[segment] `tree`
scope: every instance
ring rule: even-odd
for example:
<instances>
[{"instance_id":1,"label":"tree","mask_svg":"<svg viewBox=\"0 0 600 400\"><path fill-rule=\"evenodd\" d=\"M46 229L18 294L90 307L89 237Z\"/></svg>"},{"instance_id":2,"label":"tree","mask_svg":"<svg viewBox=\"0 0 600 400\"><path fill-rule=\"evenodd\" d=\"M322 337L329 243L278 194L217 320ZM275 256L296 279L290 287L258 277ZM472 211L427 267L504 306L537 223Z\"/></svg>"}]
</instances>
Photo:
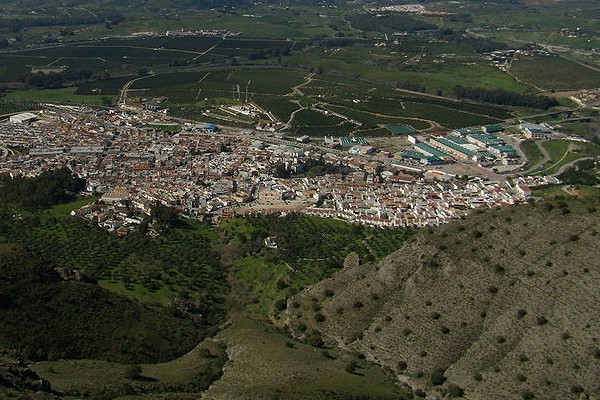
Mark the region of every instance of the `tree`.
<instances>
[{"instance_id":1,"label":"tree","mask_svg":"<svg viewBox=\"0 0 600 400\"><path fill-rule=\"evenodd\" d=\"M142 370L141 366L137 365L130 365L128 366L127 366L124 373L125 373L125 378L131 380L136 380L140 378Z\"/></svg>"}]
</instances>

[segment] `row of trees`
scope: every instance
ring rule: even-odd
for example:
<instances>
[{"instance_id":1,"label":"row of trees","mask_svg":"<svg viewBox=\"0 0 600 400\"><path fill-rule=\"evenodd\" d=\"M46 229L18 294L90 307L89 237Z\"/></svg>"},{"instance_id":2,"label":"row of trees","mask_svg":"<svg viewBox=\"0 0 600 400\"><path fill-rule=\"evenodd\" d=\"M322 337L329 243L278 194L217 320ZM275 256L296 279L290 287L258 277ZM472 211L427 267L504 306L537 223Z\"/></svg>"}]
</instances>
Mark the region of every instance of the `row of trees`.
<instances>
[{"instance_id":1,"label":"row of trees","mask_svg":"<svg viewBox=\"0 0 600 400\"><path fill-rule=\"evenodd\" d=\"M94 76L93 71L81 68L83 69L67 69L61 72L57 72L45 73L41 72L33 73L29 73L24 79L24 83L30 88L43 88L45 89L62 87L65 83L92 79Z\"/></svg>"},{"instance_id":2,"label":"row of trees","mask_svg":"<svg viewBox=\"0 0 600 400\"><path fill-rule=\"evenodd\" d=\"M522 94L501 89L490 90L479 88L467 88L460 86L456 86L454 89L454 96L460 99L466 99L502 105L528 107L542 109L548 109L559 104L556 99L547 97L529 94Z\"/></svg>"},{"instance_id":3,"label":"row of trees","mask_svg":"<svg viewBox=\"0 0 600 400\"><path fill-rule=\"evenodd\" d=\"M8 26L11 32L16 33L28 28L37 27L60 26L74 26L100 24L115 24L123 20L124 18L120 13L115 12L108 14L95 16L65 17L31 17L16 19L13 18L2 21L4 26Z\"/></svg>"},{"instance_id":4,"label":"row of trees","mask_svg":"<svg viewBox=\"0 0 600 400\"><path fill-rule=\"evenodd\" d=\"M452 43L458 43L467 45L473 48L478 53L486 53L497 50L507 49L508 45L504 43L483 38L467 36L465 30L456 30L448 28L443 28L437 30L433 36L441 40Z\"/></svg>"}]
</instances>

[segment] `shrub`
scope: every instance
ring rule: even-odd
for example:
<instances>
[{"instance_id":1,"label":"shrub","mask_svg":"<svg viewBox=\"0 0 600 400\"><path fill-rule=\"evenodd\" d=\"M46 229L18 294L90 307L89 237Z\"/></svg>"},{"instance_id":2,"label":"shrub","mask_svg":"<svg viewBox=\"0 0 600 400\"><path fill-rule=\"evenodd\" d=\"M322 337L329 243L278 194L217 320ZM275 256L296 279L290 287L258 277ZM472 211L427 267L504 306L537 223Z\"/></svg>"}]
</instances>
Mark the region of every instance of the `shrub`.
<instances>
[{"instance_id":1,"label":"shrub","mask_svg":"<svg viewBox=\"0 0 600 400\"><path fill-rule=\"evenodd\" d=\"M444 326L442 326L440 330L442 334L448 334L450 333L450 329L448 327Z\"/></svg>"},{"instance_id":2,"label":"shrub","mask_svg":"<svg viewBox=\"0 0 600 400\"><path fill-rule=\"evenodd\" d=\"M130 365L126 367L124 374L125 374L125 378L131 380L136 380L140 378L142 370L141 366L137 365Z\"/></svg>"},{"instance_id":3,"label":"shrub","mask_svg":"<svg viewBox=\"0 0 600 400\"><path fill-rule=\"evenodd\" d=\"M584 392L584 388L578 385L575 385L571 387L571 393L575 394L579 394Z\"/></svg>"},{"instance_id":4,"label":"shrub","mask_svg":"<svg viewBox=\"0 0 600 400\"><path fill-rule=\"evenodd\" d=\"M523 354L522 353L519 357L519 361L521 362L525 362L529 361L529 359L527 355Z\"/></svg>"},{"instance_id":5,"label":"shrub","mask_svg":"<svg viewBox=\"0 0 600 400\"><path fill-rule=\"evenodd\" d=\"M318 323L324 322L326 319L326 318L322 313L318 312L319 313L314 314L314 320Z\"/></svg>"},{"instance_id":6,"label":"shrub","mask_svg":"<svg viewBox=\"0 0 600 400\"><path fill-rule=\"evenodd\" d=\"M319 348L324 346L324 343L320 334L316 333L312 333L307 339L307 342L310 346Z\"/></svg>"},{"instance_id":7,"label":"shrub","mask_svg":"<svg viewBox=\"0 0 600 400\"><path fill-rule=\"evenodd\" d=\"M404 371L407 367L408 366L406 362L402 360L397 363L397 369L401 371Z\"/></svg>"},{"instance_id":8,"label":"shrub","mask_svg":"<svg viewBox=\"0 0 600 400\"><path fill-rule=\"evenodd\" d=\"M517 374L516 379L519 382L525 382L527 381L527 377L525 375L521 374Z\"/></svg>"},{"instance_id":9,"label":"shrub","mask_svg":"<svg viewBox=\"0 0 600 400\"><path fill-rule=\"evenodd\" d=\"M349 362L345 367L346 372L350 373L354 373L356 370L357 366L357 362L353 360Z\"/></svg>"},{"instance_id":10,"label":"shrub","mask_svg":"<svg viewBox=\"0 0 600 400\"><path fill-rule=\"evenodd\" d=\"M440 369L436 369L438 370L433 371L431 375L430 374L429 383L433 386L439 386L443 384L446 380L447 379L444 375L444 370Z\"/></svg>"},{"instance_id":11,"label":"shrub","mask_svg":"<svg viewBox=\"0 0 600 400\"><path fill-rule=\"evenodd\" d=\"M448 397L460 397L464 395L464 391L462 388L455 384L450 384L449 386L448 384L448 389L447 393Z\"/></svg>"},{"instance_id":12,"label":"shrub","mask_svg":"<svg viewBox=\"0 0 600 400\"><path fill-rule=\"evenodd\" d=\"M537 325L540 326L546 325L548 322L548 320L543 316L538 316L536 320Z\"/></svg>"},{"instance_id":13,"label":"shrub","mask_svg":"<svg viewBox=\"0 0 600 400\"><path fill-rule=\"evenodd\" d=\"M521 319L524 318L527 313L526 310L522 309L519 309L517 312L517 318Z\"/></svg>"},{"instance_id":14,"label":"shrub","mask_svg":"<svg viewBox=\"0 0 600 400\"><path fill-rule=\"evenodd\" d=\"M530 391L524 391L521 396L523 400L531 400L535 398L535 395Z\"/></svg>"},{"instance_id":15,"label":"shrub","mask_svg":"<svg viewBox=\"0 0 600 400\"><path fill-rule=\"evenodd\" d=\"M324 358L331 359L335 359L336 357L334 356L326 350L322 350L321 353L321 354Z\"/></svg>"},{"instance_id":16,"label":"shrub","mask_svg":"<svg viewBox=\"0 0 600 400\"><path fill-rule=\"evenodd\" d=\"M334 291L330 289L326 289L324 292L325 297L333 297L335 293Z\"/></svg>"},{"instance_id":17,"label":"shrub","mask_svg":"<svg viewBox=\"0 0 600 400\"><path fill-rule=\"evenodd\" d=\"M506 338L503 336L498 336L497 339L496 339L499 344L505 343L506 342Z\"/></svg>"},{"instance_id":18,"label":"shrub","mask_svg":"<svg viewBox=\"0 0 600 400\"><path fill-rule=\"evenodd\" d=\"M356 309L360 309L364 307L364 304L360 301L358 300L353 303L353 307Z\"/></svg>"},{"instance_id":19,"label":"shrub","mask_svg":"<svg viewBox=\"0 0 600 400\"><path fill-rule=\"evenodd\" d=\"M437 312L433 312L431 315L431 318L435 320L439 319L441 316L441 314Z\"/></svg>"},{"instance_id":20,"label":"shrub","mask_svg":"<svg viewBox=\"0 0 600 400\"><path fill-rule=\"evenodd\" d=\"M482 381L483 377L482 377L481 373L476 373L473 375L473 379L478 382Z\"/></svg>"}]
</instances>

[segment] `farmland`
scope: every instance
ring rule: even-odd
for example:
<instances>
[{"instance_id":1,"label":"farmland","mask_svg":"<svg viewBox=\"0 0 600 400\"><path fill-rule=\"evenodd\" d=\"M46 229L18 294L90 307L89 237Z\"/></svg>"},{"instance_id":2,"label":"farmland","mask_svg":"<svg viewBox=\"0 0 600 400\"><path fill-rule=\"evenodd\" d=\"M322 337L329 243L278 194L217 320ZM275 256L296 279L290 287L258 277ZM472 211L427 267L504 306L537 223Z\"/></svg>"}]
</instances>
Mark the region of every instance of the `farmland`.
<instances>
[{"instance_id":1,"label":"farmland","mask_svg":"<svg viewBox=\"0 0 600 400\"><path fill-rule=\"evenodd\" d=\"M171 231L166 237L152 239L145 235L133 236L121 241L98 227L91 226L83 220L68 216L68 209L58 205L56 210L52 209L42 213L31 214L21 223L28 227L20 230L16 224L7 224L0 236L1 241L17 241L37 250L45 257L58 265L67 265L85 271L106 286L153 303L167 304L184 289L193 293L205 290L214 295L224 292L225 287L218 266L218 258L212 250L212 244L216 239L215 234L202 224L191 222ZM188 246L189 250L181 251Z\"/></svg>"},{"instance_id":2,"label":"farmland","mask_svg":"<svg viewBox=\"0 0 600 400\"><path fill-rule=\"evenodd\" d=\"M524 81L544 89L568 90L579 89L597 86L600 81L600 72L583 66L560 57L546 57L539 56L523 59L512 63L511 72Z\"/></svg>"},{"instance_id":3,"label":"farmland","mask_svg":"<svg viewBox=\"0 0 600 400\"><path fill-rule=\"evenodd\" d=\"M153 98L167 99L161 104L177 117L199 118L207 122L253 127L256 118L232 118L215 109L226 98L229 105L251 101L270 114L259 115L260 120L272 116L286 125L290 133L315 135L340 134L382 135L380 128L388 124L406 124L417 130L455 128L496 123L528 110L451 99L454 86L466 84L487 90L502 89L522 93L536 93L535 84L520 83L507 74L489 65L470 41L445 42L429 31L394 37L381 45L378 31L367 31L360 35L348 24L347 11L328 9L317 12L309 7L292 10L263 7L260 13L249 13L243 18L204 10L183 19L177 28L193 28L193 21L204 18L204 28L231 29L245 34L220 37L158 35L155 29L173 29L162 23L156 25L148 35L94 38L91 30L78 40L66 40L51 46L15 46L0 54L0 85L10 90L29 88L32 67L63 67L67 70L89 70L94 75L87 81L64 81L62 86L77 88L69 91L64 87L40 87L34 92L13 91L5 100L16 101L27 98L37 101L52 99L61 103L115 104L120 88L129 80L152 73L143 79L135 81L128 91L128 99L136 105ZM323 24L318 21L307 22L316 14L330 23L322 32L334 29L345 36L312 36ZM260 35L255 26L277 26L278 30ZM115 27L115 34L132 29L131 20ZM305 23L306 32L290 35L284 33ZM138 32L154 19L146 16L139 21ZM285 20L290 21L286 30L281 27Z\"/></svg>"}]
</instances>

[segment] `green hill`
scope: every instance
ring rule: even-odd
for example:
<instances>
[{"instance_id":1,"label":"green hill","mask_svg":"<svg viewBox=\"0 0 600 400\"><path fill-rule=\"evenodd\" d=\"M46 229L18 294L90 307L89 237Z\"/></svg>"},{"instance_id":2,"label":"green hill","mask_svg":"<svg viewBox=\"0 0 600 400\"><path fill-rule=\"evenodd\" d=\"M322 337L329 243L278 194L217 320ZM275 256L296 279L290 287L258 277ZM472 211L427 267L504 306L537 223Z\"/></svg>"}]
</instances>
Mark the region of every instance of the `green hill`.
<instances>
[{"instance_id":1,"label":"green hill","mask_svg":"<svg viewBox=\"0 0 600 400\"><path fill-rule=\"evenodd\" d=\"M532 399L579 399L582 393L595 396L600 394L597 378L600 374L600 316L598 312L600 267L597 261L600 253L600 214L595 208L599 205L573 201L518 206L475 214L465 219L414 237L398 251L376 264L363 264L351 256L343 269L330 278L308 288L288 301L288 319L292 332L300 338L320 332L325 342L365 354L367 358L394 371L399 379L425 391L464 391L469 399Z\"/></svg>"},{"instance_id":2,"label":"green hill","mask_svg":"<svg viewBox=\"0 0 600 400\"><path fill-rule=\"evenodd\" d=\"M89 358L131 363L166 361L181 355L193 348L200 339L200 332L192 321L176 317L169 309L151 308L101 288L95 284L72 280L64 280L66 274L59 275L53 267L22 247L3 243L0 247L0 348L16 350L27 358L36 360L72 358Z\"/></svg>"}]
</instances>

